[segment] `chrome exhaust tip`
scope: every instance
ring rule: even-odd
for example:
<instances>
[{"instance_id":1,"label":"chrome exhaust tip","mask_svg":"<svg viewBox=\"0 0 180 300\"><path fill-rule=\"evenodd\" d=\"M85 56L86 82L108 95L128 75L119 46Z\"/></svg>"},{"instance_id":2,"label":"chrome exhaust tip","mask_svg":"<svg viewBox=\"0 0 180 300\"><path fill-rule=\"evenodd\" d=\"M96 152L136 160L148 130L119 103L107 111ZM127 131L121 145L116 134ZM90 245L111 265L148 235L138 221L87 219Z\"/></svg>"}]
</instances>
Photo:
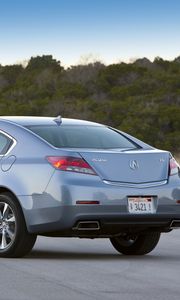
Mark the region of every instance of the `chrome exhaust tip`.
<instances>
[{"instance_id":1,"label":"chrome exhaust tip","mask_svg":"<svg viewBox=\"0 0 180 300\"><path fill-rule=\"evenodd\" d=\"M180 220L173 220L170 225L170 229L180 229Z\"/></svg>"},{"instance_id":2,"label":"chrome exhaust tip","mask_svg":"<svg viewBox=\"0 0 180 300\"><path fill-rule=\"evenodd\" d=\"M100 225L99 221L79 221L76 226L77 227L73 227L73 230L83 231L81 230L85 231L90 230L88 231L93 230L100 230Z\"/></svg>"}]
</instances>

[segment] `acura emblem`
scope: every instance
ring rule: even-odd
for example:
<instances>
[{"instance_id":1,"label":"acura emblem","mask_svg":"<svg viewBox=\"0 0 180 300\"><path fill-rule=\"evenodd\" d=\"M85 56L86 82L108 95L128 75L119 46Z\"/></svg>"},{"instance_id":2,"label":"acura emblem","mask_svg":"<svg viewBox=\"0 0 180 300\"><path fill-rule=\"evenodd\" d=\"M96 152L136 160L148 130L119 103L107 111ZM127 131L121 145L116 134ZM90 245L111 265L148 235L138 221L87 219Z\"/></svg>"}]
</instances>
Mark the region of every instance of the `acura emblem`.
<instances>
[{"instance_id":1,"label":"acura emblem","mask_svg":"<svg viewBox=\"0 0 180 300\"><path fill-rule=\"evenodd\" d=\"M129 165L132 170L135 170L139 168L139 164L138 163L136 160L131 160L129 164Z\"/></svg>"}]
</instances>

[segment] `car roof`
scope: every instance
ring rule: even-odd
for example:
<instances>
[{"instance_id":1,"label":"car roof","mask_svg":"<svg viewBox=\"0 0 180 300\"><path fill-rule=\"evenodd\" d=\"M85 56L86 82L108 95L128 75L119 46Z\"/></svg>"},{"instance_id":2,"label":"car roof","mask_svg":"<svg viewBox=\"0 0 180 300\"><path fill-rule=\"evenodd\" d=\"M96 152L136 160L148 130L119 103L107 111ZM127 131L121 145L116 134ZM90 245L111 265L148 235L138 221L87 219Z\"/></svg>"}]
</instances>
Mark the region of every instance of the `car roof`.
<instances>
[{"instance_id":1,"label":"car roof","mask_svg":"<svg viewBox=\"0 0 180 300\"><path fill-rule=\"evenodd\" d=\"M28 116L0 116L0 120L4 121L3 120L18 124L22 126L41 125L54 125L56 124L55 120L57 120L57 122L61 120L63 125L82 125L100 126L104 126L101 124L97 123L83 120L66 118L56 117L46 117Z\"/></svg>"}]
</instances>

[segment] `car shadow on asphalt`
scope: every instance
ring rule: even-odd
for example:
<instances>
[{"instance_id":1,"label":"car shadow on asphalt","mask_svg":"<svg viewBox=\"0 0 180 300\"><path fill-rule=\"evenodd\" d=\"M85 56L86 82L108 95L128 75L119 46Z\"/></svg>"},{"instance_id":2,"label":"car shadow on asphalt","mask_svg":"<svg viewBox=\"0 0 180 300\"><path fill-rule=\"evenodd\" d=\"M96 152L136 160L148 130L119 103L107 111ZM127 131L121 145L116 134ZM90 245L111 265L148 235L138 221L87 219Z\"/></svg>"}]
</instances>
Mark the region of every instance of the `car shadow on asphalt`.
<instances>
[{"instance_id":1,"label":"car shadow on asphalt","mask_svg":"<svg viewBox=\"0 0 180 300\"><path fill-rule=\"evenodd\" d=\"M164 261L168 259L168 260L172 261L176 260L176 261L180 259L180 255L170 255L157 253L155 252L147 255L141 256L132 255L128 256L116 253L99 253L77 252L53 251L48 251L38 250L34 249L28 256L24 257L27 259L47 259L51 260L55 259L64 260L99 260L103 261L126 260L131 261L129 260L138 261Z\"/></svg>"},{"instance_id":2,"label":"car shadow on asphalt","mask_svg":"<svg viewBox=\"0 0 180 300\"><path fill-rule=\"evenodd\" d=\"M119 259L120 254L116 253L118 254L99 253L75 252L71 251L73 252L66 251L68 252L62 251L50 251L36 250L37 249L33 250L32 251L26 258L31 259L51 259L72 260L85 260L89 259L96 260L96 259L101 260L109 260L107 259L114 260Z\"/></svg>"}]
</instances>

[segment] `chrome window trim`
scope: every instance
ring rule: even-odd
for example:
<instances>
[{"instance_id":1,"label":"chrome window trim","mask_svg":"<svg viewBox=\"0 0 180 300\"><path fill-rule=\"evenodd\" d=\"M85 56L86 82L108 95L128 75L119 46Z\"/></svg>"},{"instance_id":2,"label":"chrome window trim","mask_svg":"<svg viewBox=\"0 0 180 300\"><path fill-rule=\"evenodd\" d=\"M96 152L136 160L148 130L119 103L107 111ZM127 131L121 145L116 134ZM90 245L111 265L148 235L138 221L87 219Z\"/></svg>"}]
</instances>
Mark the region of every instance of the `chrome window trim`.
<instances>
[{"instance_id":1,"label":"chrome window trim","mask_svg":"<svg viewBox=\"0 0 180 300\"><path fill-rule=\"evenodd\" d=\"M11 136L7 133L0 129L0 134L1 134L7 137L14 142L12 144L6 153L2 154L0 154L0 157L3 157L9 154L16 145L17 143L16 139Z\"/></svg>"},{"instance_id":2,"label":"chrome window trim","mask_svg":"<svg viewBox=\"0 0 180 300\"><path fill-rule=\"evenodd\" d=\"M136 188L141 188L139 189L144 188L160 186L167 184L168 180L166 180L155 182L141 183L137 184L139 183L131 183L115 182L111 181L103 180L104 183L110 185L116 186L119 187Z\"/></svg>"}]
</instances>

